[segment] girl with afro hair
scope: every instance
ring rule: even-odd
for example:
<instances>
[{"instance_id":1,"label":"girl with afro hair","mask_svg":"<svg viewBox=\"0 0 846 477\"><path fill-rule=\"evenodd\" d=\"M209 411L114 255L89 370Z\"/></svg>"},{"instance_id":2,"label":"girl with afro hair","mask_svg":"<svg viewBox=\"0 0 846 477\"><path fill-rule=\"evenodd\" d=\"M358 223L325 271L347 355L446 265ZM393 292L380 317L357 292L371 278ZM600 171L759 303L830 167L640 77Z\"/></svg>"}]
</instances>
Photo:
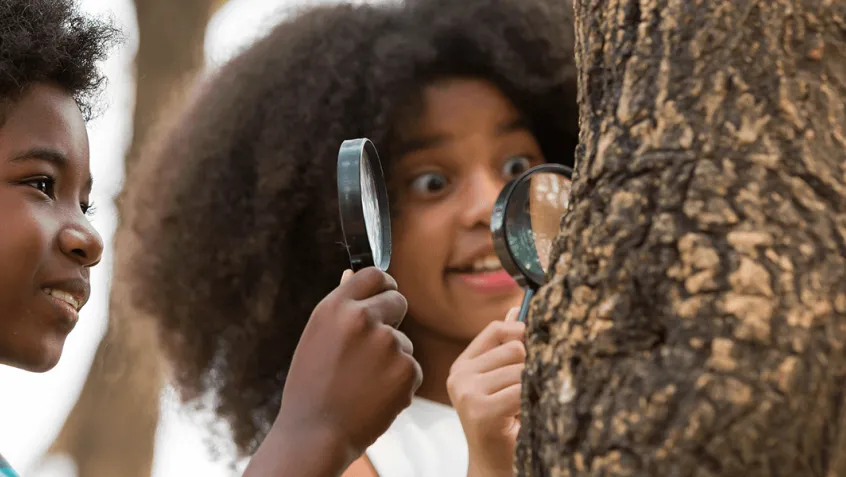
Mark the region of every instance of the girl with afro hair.
<instances>
[{"instance_id":1,"label":"girl with afro hair","mask_svg":"<svg viewBox=\"0 0 846 477\"><path fill-rule=\"evenodd\" d=\"M137 305L160 321L163 345L174 365L176 382L186 400L213 395L215 412L229 423L240 452L251 455L285 410L287 397L299 387L321 388L334 377L315 365L311 376L295 375L291 360L317 360L336 346L309 332L318 317L325 296L336 286L337 273L348 265L339 218L335 175L338 147L345 138L369 137L379 150L388 183L392 209L393 252L390 271L409 307L402 325L425 377L411 404L344 474L350 476L419 476L510 475L518 421L521 373L525 356L522 324L504 319L523 294L496 261L489 231L493 202L506 182L529 167L548 161L572 165L578 133L571 10L568 2L537 0L407 0L402 3L322 6L299 12L224 67L201 86L173 126L164 131L126 191L136 214L132 224L139 248L129 259ZM370 400L383 393L378 382L355 378L333 391ZM363 423L371 415L348 417L347 423Z\"/></svg>"},{"instance_id":2,"label":"girl with afro hair","mask_svg":"<svg viewBox=\"0 0 846 477\"><path fill-rule=\"evenodd\" d=\"M80 14L72 0L3 0L0 4L0 364L38 372L47 371L57 364L65 342L90 294L89 273L100 259L104 244L87 219L92 185L86 124L96 93L105 80L96 65L119 34L111 25ZM322 366L326 360L294 362L291 374L309 375L314 370L335 372L338 377L324 381L321 390L304 386L287 398L289 408L263 446L252 462L245 476L336 476L358 456L359 436L367 443L383 431L411 399L420 375L407 338L392 327L406 312L406 300L395 291L396 283L385 274L372 270L344 280L344 284L326 298L315 315L354 316L333 324L331 332L324 332L319 325L311 327L324 344L346 350L342 357L349 367L364 368L356 373L344 373L344 366ZM343 409L367 418L365 425L350 434L353 440L342 440L331 430L316 425L315 415L324 416L338 401L349 404ZM382 398L362 400L352 392L336 400L337 390L350 390L350 379L362 378L382 388ZM0 477L18 476L0 455ZM377 318L355 320L356 310ZM298 405L298 401L318 404L309 406Z\"/></svg>"}]
</instances>

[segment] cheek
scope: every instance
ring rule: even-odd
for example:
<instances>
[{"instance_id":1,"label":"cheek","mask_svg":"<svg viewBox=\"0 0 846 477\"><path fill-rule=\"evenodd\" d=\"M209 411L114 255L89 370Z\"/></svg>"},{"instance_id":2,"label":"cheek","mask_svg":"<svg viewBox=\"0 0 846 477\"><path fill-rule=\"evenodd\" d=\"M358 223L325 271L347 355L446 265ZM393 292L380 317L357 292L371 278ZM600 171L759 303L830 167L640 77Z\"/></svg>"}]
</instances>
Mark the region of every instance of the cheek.
<instances>
[{"instance_id":1,"label":"cheek","mask_svg":"<svg viewBox=\"0 0 846 477\"><path fill-rule=\"evenodd\" d=\"M450 248L450 237L448 223L441 214L410 212L394 221L392 228L393 251L391 261L390 273L395 277L400 287L410 300L416 295L433 293L434 289L442 288L443 271L446 264Z\"/></svg>"},{"instance_id":2,"label":"cheek","mask_svg":"<svg viewBox=\"0 0 846 477\"><path fill-rule=\"evenodd\" d=\"M0 301L7 303L19 300L21 294L35 289L38 284L39 273L49 257L51 238L54 227L54 221L39 216L37 208L28 204L0 211L0 223L4 231L0 236L0 261L3 265L0 269ZM8 228L6 224L15 224Z\"/></svg>"}]
</instances>

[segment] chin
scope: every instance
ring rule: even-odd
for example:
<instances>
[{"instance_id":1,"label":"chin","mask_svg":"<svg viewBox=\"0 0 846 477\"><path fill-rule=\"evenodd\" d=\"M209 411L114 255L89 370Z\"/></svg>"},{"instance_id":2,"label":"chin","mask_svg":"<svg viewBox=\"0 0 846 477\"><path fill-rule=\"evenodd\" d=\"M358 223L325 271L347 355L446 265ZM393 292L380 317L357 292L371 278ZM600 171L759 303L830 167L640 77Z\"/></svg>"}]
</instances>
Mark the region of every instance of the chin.
<instances>
[{"instance_id":1,"label":"chin","mask_svg":"<svg viewBox=\"0 0 846 477\"><path fill-rule=\"evenodd\" d=\"M49 371L53 369L58 363L61 356L61 352L54 357L52 356L32 363L31 366L24 368L27 371L35 373L44 373Z\"/></svg>"},{"instance_id":2,"label":"chin","mask_svg":"<svg viewBox=\"0 0 846 477\"><path fill-rule=\"evenodd\" d=\"M47 343L41 343L41 346L36 346L30 349L24 350L17 350L18 352L12 353L3 360L4 364L30 372L37 373L44 373L53 369L58 363L62 355L64 343L64 339L54 339Z\"/></svg>"}]
</instances>

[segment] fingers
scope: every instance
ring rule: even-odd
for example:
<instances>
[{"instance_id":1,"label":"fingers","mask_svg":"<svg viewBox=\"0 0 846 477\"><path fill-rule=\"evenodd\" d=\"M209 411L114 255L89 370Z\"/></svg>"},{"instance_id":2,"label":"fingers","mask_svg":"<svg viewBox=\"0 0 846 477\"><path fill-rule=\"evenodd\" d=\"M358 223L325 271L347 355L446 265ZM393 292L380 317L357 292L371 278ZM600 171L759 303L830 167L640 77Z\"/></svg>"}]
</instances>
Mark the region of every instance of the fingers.
<instances>
[{"instance_id":1,"label":"fingers","mask_svg":"<svg viewBox=\"0 0 846 477\"><path fill-rule=\"evenodd\" d=\"M391 329L395 341L399 342L402 352L398 359L391 359L381 362L382 366L386 366L391 365L391 370L387 372L394 377L390 380L397 384L401 383L405 386L410 384L410 388L406 388L410 393L404 396L408 399L406 406L410 404L411 400L422 383L423 377L422 369L419 363L413 356L413 348L411 342L405 334L396 330Z\"/></svg>"},{"instance_id":2,"label":"fingers","mask_svg":"<svg viewBox=\"0 0 846 477\"><path fill-rule=\"evenodd\" d=\"M512 426L509 430L507 435L512 441L516 441L518 437L520 429L520 421L516 419Z\"/></svg>"},{"instance_id":3,"label":"fingers","mask_svg":"<svg viewBox=\"0 0 846 477\"><path fill-rule=\"evenodd\" d=\"M368 267L354 274L343 281L338 291L345 297L357 301L366 299L385 291L398 289L396 281L388 274L375 267Z\"/></svg>"},{"instance_id":4,"label":"fingers","mask_svg":"<svg viewBox=\"0 0 846 477\"><path fill-rule=\"evenodd\" d=\"M400 345L401 350L405 353L409 355L413 355L413 345L410 339L403 333L395 329L391 328L391 330Z\"/></svg>"},{"instance_id":5,"label":"fingers","mask_svg":"<svg viewBox=\"0 0 846 477\"><path fill-rule=\"evenodd\" d=\"M414 368L414 382L412 391L412 395L414 395L421 385L423 380L423 375L422 368L417 360L412 357L411 358Z\"/></svg>"},{"instance_id":6,"label":"fingers","mask_svg":"<svg viewBox=\"0 0 846 477\"><path fill-rule=\"evenodd\" d=\"M520 308L516 307L510 309L506 315L505 320L503 321L510 322L516 322L517 320L518 315L519 317Z\"/></svg>"},{"instance_id":7,"label":"fingers","mask_svg":"<svg viewBox=\"0 0 846 477\"><path fill-rule=\"evenodd\" d=\"M343 272L340 283L340 285L342 285L350 279L353 275L354 274L352 270L348 269Z\"/></svg>"},{"instance_id":8,"label":"fingers","mask_svg":"<svg viewBox=\"0 0 846 477\"><path fill-rule=\"evenodd\" d=\"M491 414L501 416L514 416L519 414L521 401L521 384L517 383L507 387L489 396L485 404L489 406Z\"/></svg>"},{"instance_id":9,"label":"fingers","mask_svg":"<svg viewBox=\"0 0 846 477\"><path fill-rule=\"evenodd\" d=\"M513 321L495 321L490 324L476 337L459 357L458 359L472 359L506 342L516 340L522 340L524 335L525 327L524 323Z\"/></svg>"},{"instance_id":10,"label":"fingers","mask_svg":"<svg viewBox=\"0 0 846 477\"><path fill-rule=\"evenodd\" d=\"M396 290L389 290L366 299L359 303L367 312L368 317L377 323L384 324L397 329L405 316L408 307L406 298Z\"/></svg>"},{"instance_id":11,"label":"fingers","mask_svg":"<svg viewBox=\"0 0 846 477\"><path fill-rule=\"evenodd\" d=\"M501 391L514 385L520 385L522 376L525 365L521 363L519 364L514 364L496 369L486 373L481 376L479 382L483 387L482 391L486 394L493 395Z\"/></svg>"},{"instance_id":12,"label":"fingers","mask_svg":"<svg viewBox=\"0 0 846 477\"><path fill-rule=\"evenodd\" d=\"M485 373L506 366L516 364L524 364L526 357L526 353L525 346L522 341L517 340L513 340L500 345L471 360L467 360L456 364L456 369L474 373Z\"/></svg>"}]
</instances>

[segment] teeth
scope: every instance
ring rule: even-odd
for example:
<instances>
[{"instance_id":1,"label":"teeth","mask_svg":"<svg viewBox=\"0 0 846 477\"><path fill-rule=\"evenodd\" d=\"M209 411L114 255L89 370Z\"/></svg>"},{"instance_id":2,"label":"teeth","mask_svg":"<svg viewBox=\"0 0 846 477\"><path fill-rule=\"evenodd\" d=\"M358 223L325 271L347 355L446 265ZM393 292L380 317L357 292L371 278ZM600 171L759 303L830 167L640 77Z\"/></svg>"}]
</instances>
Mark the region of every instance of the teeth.
<instances>
[{"instance_id":1,"label":"teeth","mask_svg":"<svg viewBox=\"0 0 846 477\"><path fill-rule=\"evenodd\" d=\"M471 268L473 272L496 271L502 269L502 266L498 258L494 256L490 256L477 260L472 264Z\"/></svg>"},{"instance_id":2,"label":"teeth","mask_svg":"<svg viewBox=\"0 0 846 477\"><path fill-rule=\"evenodd\" d=\"M66 292L60 290L48 289L44 289L47 294L52 296L68 304L76 310L79 311L80 307L80 303L76 299L74 296Z\"/></svg>"}]
</instances>

